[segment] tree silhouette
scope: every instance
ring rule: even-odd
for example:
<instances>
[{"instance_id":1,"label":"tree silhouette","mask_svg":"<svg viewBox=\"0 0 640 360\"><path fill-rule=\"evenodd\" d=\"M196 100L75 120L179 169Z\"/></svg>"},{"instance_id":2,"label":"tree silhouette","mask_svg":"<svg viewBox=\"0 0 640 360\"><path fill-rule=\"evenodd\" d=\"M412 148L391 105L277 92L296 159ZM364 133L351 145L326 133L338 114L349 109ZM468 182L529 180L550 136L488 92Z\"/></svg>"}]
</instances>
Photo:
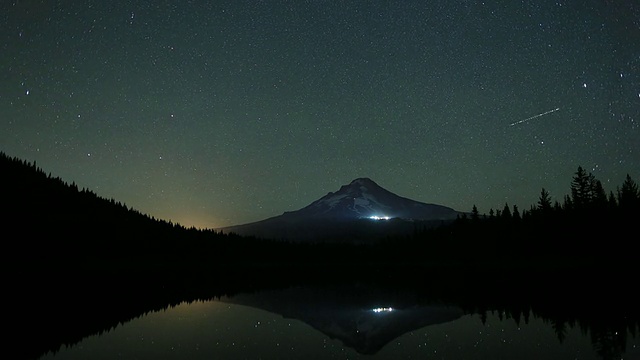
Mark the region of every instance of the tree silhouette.
<instances>
[{"instance_id":1,"label":"tree silhouette","mask_svg":"<svg viewBox=\"0 0 640 360\"><path fill-rule=\"evenodd\" d=\"M519 211L517 205L514 204L513 206L513 210L512 215L513 220L517 221L521 220L521 216Z\"/></svg>"},{"instance_id":2,"label":"tree silhouette","mask_svg":"<svg viewBox=\"0 0 640 360\"><path fill-rule=\"evenodd\" d=\"M538 202L538 206L537 208L545 214L549 212L551 209L551 198L549 192L544 188L542 188Z\"/></svg>"},{"instance_id":3,"label":"tree silhouette","mask_svg":"<svg viewBox=\"0 0 640 360\"><path fill-rule=\"evenodd\" d=\"M512 218L511 210L510 209L508 204L506 202L505 205L501 213L501 217L506 220L508 220Z\"/></svg>"},{"instance_id":4,"label":"tree silhouette","mask_svg":"<svg viewBox=\"0 0 640 360\"><path fill-rule=\"evenodd\" d=\"M615 209L618 205L618 203L614 194L613 191L610 191L608 198L608 208L612 210L613 209Z\"/></svg>"},{"instance_id":5,"label":"tree silhouette","mask_svg":"<svg viewBox=\"0 0 640 360\"><path fill-rule=\"evenodd\" d=\"M472 220L476 221L479 220L479 213L477 208L475 204L474 204L472 209L471 216Z\"/></svg>"},{"instance_id":6,"label":"tree silhouette","mask_svg":"<svg viewBox=\"0 0 640 360\"><path fill-rule=\"evenodd\" d=\"M571 198L573 205L577 208L583 208L591 201L592 187L592 177L579 165L578 168L574 175L572 179L571 186Z\"/></svg>"},{"instance_id":7,"label":"tree silhouette","mask_svg":"<svg viewBox=\"0 0 640 360\"><path fill-rule=\"evenodd\" d=\"M591 181L591 198L592 206L601 209L606 209L607 200L607 196L602 184L600 180L596 179L590 173Z\"/></svg>"},{"instance_id":8,"label":"tree silhouette","mask_svg":"<svg viewBox=\"0 0 640 360\"><path fill-rule=\"evenodd\" d=\"M629 209L636 208L640 199L640 193L638 189L638 186L628 173L622 185L618 190L618 202L621 208L625 209Z\"/></svg>"},{"instance_id":9,"label":"tree silhouette","mask_svg":"<svg viewBox=\"0 0 640 360\"><path fill-rule=\"evenodd\" d=\"M565 321L562 319L559 319L552 321L552 327L555 332L558 339L560 343L563 343L566 338L568 331L567 325Z\"/></svg>"},{"instance_id":10,"label":"tree silhouette","mask_svg":"<svg viewBox=\"0 0 640 360\"><path fill-rule=\"evenodd\" d=\"M531 211L519 211L517 204L497 211L490 209L488 221L480 219L475 204L470 214L473 221L465 221L467 214L461 214L459 222L430 230L415 231L412 239L388 238L395 244L366 247L318 244L294 244L184 228L178 224L147 216L113 199L102 199L88 189L78 190L76 184L69 185L25 161L9 160L0 153L0 181L4 209L0 221L8 246L19 247L19 251L8 252L6 256L23 256L13 284L29 284L15 289L32 288L36 299L50 291L60 295L59 307L36 313L44 318L19 312L51 326L43 333L48 339L67 326L69 315L79 304L72 295L93 294L86 288L92 286L106 296L101 308L124 312L127 317L143 311L122 311L122 294L132 294L131 300L156 304L175 292L171 303L178 303L200 283L209 294L211 285L222 294L233 293L240 286L260 285L261 281L282 281L281 286L298 277L302 285L310 282L307 270L330 259L341 275L354 278L364 273L362 269L383 271L370 265L384 262L385 281L404 279L408 264L416 264L425 271L421 276L426 278L441 264L447 264L441 280L447 291L469 287L469 294L482 294L476 299L465 296L464 301L487 301L487 295L502 288L499 305L488 307L519 322L521 311L527 323L530 309L533 317L535 307L516 307L517 301L537 301L546 297L563 311L549 314L559 340L563 341L575 318L567 315L583 297L577 295L564 309L560 297L548 291L555 284L565 297L583 289L585 297L593 298L591 284L603 282L618 293L637 277L635 242L628 240L636 230L635 222L640 196L637 184L629 175L617 190L617 199L611 191L605 204L601 203L604 190L601 183L583 170L576 173L571 196L566 196L562 207L557 200L552 208L550 195L543 187L536 206L531 204ZM594 346L603 359L620 358L625 348L625 339L618 327L605 326L594 332ZM615 320L611 313L621 300L633 303L633 307L623 307L624 320L632 331L638 328L638 317L628 317L637 307L632 296L615 296L615 306L602 306L606 316L601 321ZM584 245L584 239L604 230L625 236L606 236L590 248ZM464 277L472 275L465 287L446 277L458 265ZM528 288L535 285L539 296L523 296L514 287ZM572 212L574 200L588 210L575 217ZM504 294L513 294L511 312L503 306ZM79 274L93 278L92 284L76 284ZM544 209L551 212L551 221L538 221ZM322 269L320 279L327 280L327 266L316 266ZM90 310L81 308L78 317L83 321ZM495 283L487 276L475 275L484 271L496 277ZM567 265L567 253L577 262ZM575 272L563 272L567 266L575 266ZM354 273L346 276L345 269L354 269ZM19 319L27 328L34 325ZM617 216L621 213L633 216L628 218ZM245 276L233 275L234 269ZM599 211L603 206L609 209L604 213ZM560 253L559 247L566 247L566 252ZM493 291L475 291L487 287ZM108 328L118 322L106 322ZM587 307L588 317L594 309ZM393 269L394 262L403 266ZM28 310L38 312L38 306ZM64 298L65 290L71 300ZM575 282L584 286L571 286Z\"/></svg>"}]
</instances>

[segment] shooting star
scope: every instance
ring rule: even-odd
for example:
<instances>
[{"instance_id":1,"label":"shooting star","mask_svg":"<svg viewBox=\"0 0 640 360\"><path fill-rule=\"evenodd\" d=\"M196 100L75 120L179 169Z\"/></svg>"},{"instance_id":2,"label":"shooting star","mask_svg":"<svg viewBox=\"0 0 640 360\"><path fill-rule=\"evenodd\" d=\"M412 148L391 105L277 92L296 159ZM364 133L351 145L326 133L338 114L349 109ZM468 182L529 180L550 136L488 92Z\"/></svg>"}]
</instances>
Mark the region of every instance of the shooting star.
<instances>
[{"instance_id":1,"label":"shooting star","mask_svg":"<svg viewBox=\"0 0 640 360\"><path fill-rule=\"evenodd\" d=\"M520 124L531 120L539 117L547 115L556 111L558 111L561 109L559 108L555 108L557 109L550 110L546 112L539 114L536 115L523 120L522 120L509 124L509 126L512 126Z\"/></svg>"}]
</instances>

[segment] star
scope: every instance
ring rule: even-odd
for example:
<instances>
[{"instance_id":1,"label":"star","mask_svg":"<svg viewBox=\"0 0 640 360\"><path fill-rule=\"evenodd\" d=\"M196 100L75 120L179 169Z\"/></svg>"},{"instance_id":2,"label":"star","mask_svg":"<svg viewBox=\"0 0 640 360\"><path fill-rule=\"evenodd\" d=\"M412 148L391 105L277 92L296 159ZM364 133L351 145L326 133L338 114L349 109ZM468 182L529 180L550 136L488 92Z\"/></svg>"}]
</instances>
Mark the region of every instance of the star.
<instances>
[{"instance_id":1,"label":"star","mask_svg":"<svg viewBox=\"0 0 640 360\"><path fill-rule=\"evenodd\" d=\"M66 181L81 181L143 212L164 219L200 219L198 225L224 226L255 221L302 207L358 177L368 177L406 197L468 211L475 202L482 213L503 206L505 200L526 209L542 186L560 198L568 191L565 174L580 165L600 163L599 172L616 186L629 171L636 179L640 168L638 62L640 39L618 31L626 26L611 6L593 8L580 1L569 12L563 4L514 2L505 7L469 2L445 2L393 2L381 7L369 7L356 3L299 1L247 6L244 2L190 2L182 7L176 0L167 0L150 7L134 8L123 0L95 3L90 11L80 2L69 2L62 11L21 16L9 11L0 27L10 36L3 44L5 77L0 82L0 143L4 152L49 166L48 171L64 175ZM177 201L158 204L145 195L163 190ZM115 162L76 162L78 154L86 161L89 147L94 161L106 154ZM141 174L154 174L149 181L140 181ZM598 19L598 26L587 26L586 20ZM161 174L171 174L171 184Z\"/></svg>"}]
</instances>

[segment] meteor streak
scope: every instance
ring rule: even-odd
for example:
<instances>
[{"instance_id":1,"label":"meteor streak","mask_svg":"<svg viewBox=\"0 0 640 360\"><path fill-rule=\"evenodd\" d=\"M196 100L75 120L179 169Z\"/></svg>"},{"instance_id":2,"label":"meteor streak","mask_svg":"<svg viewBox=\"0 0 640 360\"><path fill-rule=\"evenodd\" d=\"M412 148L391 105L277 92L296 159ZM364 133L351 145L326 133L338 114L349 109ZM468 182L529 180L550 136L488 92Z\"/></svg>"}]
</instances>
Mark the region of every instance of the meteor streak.
<instances>
[{"instance_id":1,"label":"meteor streak","mask_svg":"<svg viewBox=\"0 0 640 360\"><path fill-rule=\"evenodd\" d=\"M555 108L557 109L550 110L546 112L539 114L536 115L523 120L518 121L510 124L509 126L512 126L523 123L528 121L554 112L560 110L560 108Z\"/></svg>"}]
</instances>

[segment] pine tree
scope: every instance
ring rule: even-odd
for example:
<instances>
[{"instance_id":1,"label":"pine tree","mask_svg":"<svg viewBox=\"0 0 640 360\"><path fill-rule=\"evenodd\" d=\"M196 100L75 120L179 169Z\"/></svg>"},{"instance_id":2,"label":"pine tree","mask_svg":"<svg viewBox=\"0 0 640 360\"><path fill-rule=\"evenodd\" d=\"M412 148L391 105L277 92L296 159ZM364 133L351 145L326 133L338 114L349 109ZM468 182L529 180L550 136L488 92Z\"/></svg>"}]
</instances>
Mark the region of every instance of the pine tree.
<instances>
[{"instance_id":1,"label":"pine tree","mask_svg":"<svg viewBox=\"0 0 640 360\"><path fill-rule=\"evenodd\" d=\"M613 192L614 191L610 191L608 198L608 205L609 209L614 209L618 206L616 198Z\"/></svg>"},{"instance_id":2,"label":"pine tree","mask_svg":"<svg viewBox=\"0 0 640 360\"><path fill-rule=\"evenodd\" d=\"M574 209L574 205L572 200L570 196L569 195L565 195L563 204L562 208L566 211L571 211Z\"/></svg>"},{"instance_id":3,"label":"pine tree","mask_svg":"<svg viewBox=\"0 0 640 360\"><path fill-rule=\"evenodd\" d=\"M591 187L591 201L594 206L600 209L606 208L607 204L607 196L602 184L601 181L596 179L592 175Z\"/></svg>"},{"instance_id":4,"label":"pine tree","mask_svg":"<svg viewBox=\"0 0 640 360\"><path fill-rule=\"evenodd\" d=\"M559 201L556 200L554 203L554 211L558 212L562 210L562 206Z\"/></svg>"},{"instance_id":5,"label":"pine tree","mask_svg":"<svg viewBox=\"0 0 640 360\"><path fill-rule=\"evenodd\" d=\"M542 188L538 202L538 209L544 213L548 213L551 209L551 198L548 191L544 188Z\"/></svg>"},{"instance_id":6,"label":"pine tree","mask_svg":"<svg viewBox=\"0 0 640 360\"><path fill-rule=\"evenodd\" d=\"M475 220L479 220L479 213L477 208L475 204L474 204L472 209L471 216L472 220L477 221Z\"/></svg>"},{"instance_id":7,"label":"pine tree","mask_svg":"<svg viewBox=\"0 0 640 360\"><path fill-rule=\"evenodd\" d=\"M512 214L513 220L517 221L521 220L520 212L519 211L517 205L514 204L513 207L513 212Z\"/></svg>"},{"instance_id":8,"label":"pine tree","mask_svg":"<svg viewBox=\"0 0 640 360\"><path fill-rule=\"evenodd\" d=\"M503 219L511 219L512 216L511 211L507 203L505 203L505 205L502 211L501 215Z\"/></svg>"},{"instance_id":9,"label":"pine tree","mask_svg":"<svg viewBox=\"0 0 640 360\"><path fill-rule=\"evenodd\" d=\"M621 208L632 208L637 207L640 202L640 193L638 189L638 186L628 173L622 185L618 190L618 203Z\"/></svg>"},{"instance_id":10,"label":"pine tree","mask_svg":"<svg viewBox=\"0 0 640 360\"><path fill-rule=\"evenodd\" d=\"M607 202L607 197L601 182L591 173L587 173L580 165L571 182L571 194L573 205L575 209L583 209L587 207L592 208L603 208Z\"/></svg>"},{"instance_id":11,"label":"pine tree","mask_svg":"<svg viewBox=\"0 0 640 360\"><path fill-rule=\"evenodd\" d=\"M579 166L572 180L571 185L571 199L575 208L582 208L590 202L591 192L591 176L587 174L585 170L580 166Z\"/></svg>"}]
</instances>

